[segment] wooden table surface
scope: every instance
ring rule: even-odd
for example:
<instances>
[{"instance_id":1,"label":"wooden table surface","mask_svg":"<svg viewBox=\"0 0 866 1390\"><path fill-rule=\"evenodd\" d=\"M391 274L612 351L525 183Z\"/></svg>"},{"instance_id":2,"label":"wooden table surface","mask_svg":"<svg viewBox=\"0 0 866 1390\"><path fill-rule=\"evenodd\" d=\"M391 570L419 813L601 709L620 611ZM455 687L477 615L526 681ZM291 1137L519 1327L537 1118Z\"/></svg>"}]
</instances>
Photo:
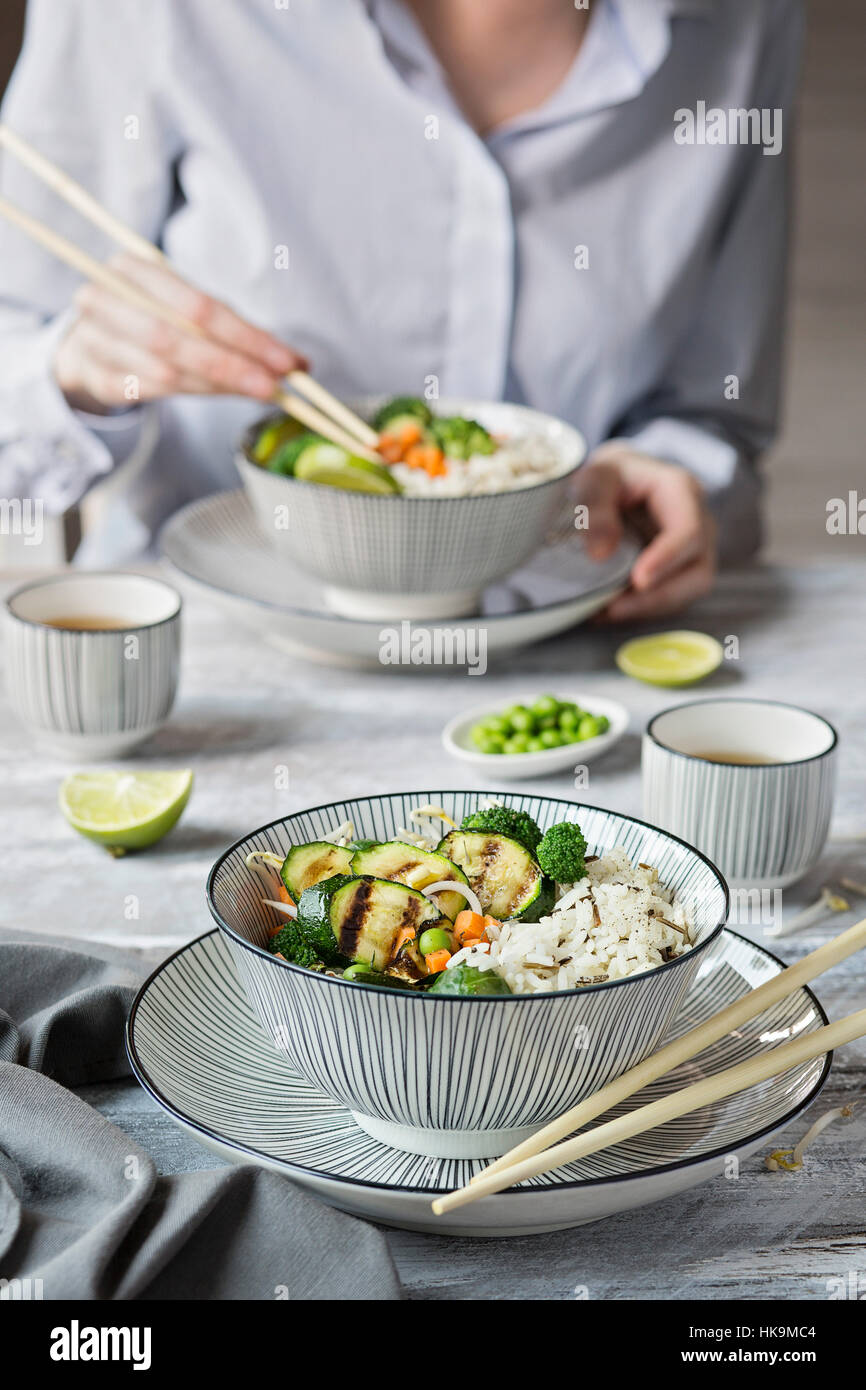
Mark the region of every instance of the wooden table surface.
<instances>
[{"instance_id":1,"label":"wooden table surface","mask_svg":"<svg viewBox=\"0 0 866 1390\"><path fill-rule=\"evenodd\" d=\"M57 783L67 768L36 755L0 705L0 768L16 809L7 829L5 919L21 929L135 950L144 972L173 949L210 928L202 894L207 869L224 846L259 823L337 797L439 786L480 786L473 773L447 760L438 743L441 726L462 708L485 700L505 704L520 690L582 691L619 698L633 714L630 733L591 769L590 785L576 794L567 775L522 785L527 789L640 814L639 735L649 716L692 692L667 692L631 682L617 672L611 657L623 633L584 628L490 666L484 680L451 670L350 672L303 664L270 649L201 595L187 592L182 692L170 724L138 755L137 766L193 766L197 785L182 823L155 851L114 862L70 831L56 812ZM866 1103L852 1120L832 1125L810 1151L800 1173L768 1172L760 1151L743 1164L738 1182L713 1181L659 1205L565 1232L503 1240L456 1239L393 1231L387 1236L410 1298L534 1298L570 1300L583 1287L591 1299L827 1299L846 1280L866 1295ZM760 570L725 577L714 595L689 614L688 625L737 640L740 653L695 693L764 696L797 702L825 714L841 732L839 786L831 840L822 864L810 880L784 893L786 915L817 897L821 885L847 877L866 885L866 777L864 595L866 567L846 564L794 571ZM165 1173L215 1166L217 1160L181 1131L134 1082L86 1087L81 1094L149 1151ZM866 1098L866 1047L861 1042L840 1052L820 1101L771 1146L791 1147L824 1109ZM863 1006L866 962L855 958L818 981L817 994L832 1018ZM792 961L866 913L866 898L851 898L851 911L769 946ZM763 926L740 921L736 929L761 942Z\"/></svg>"}]
</instances>

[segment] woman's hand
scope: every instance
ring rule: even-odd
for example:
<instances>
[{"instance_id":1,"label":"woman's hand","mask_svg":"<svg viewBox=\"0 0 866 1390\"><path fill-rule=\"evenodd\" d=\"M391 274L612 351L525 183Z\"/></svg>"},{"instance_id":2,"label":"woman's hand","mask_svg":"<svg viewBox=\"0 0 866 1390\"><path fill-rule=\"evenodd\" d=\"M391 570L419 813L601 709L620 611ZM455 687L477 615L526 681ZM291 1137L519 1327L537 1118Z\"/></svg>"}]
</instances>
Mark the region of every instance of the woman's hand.
<instances>
[{"instance_id":1,"label":"woman's hand","mask_svg":"<svg viewBox=\"0 0 866 1390\"><path fill-rule=\"evenodd\" d=\"M207 337L198 338L145 311L130 305L96 283L87 283L75 295L79 314L57 351L54 364L55 376L70 405L97 412L180 393L245 395L268 401L286 372L307 366L305 359L271 335L245 321L226 306L190 285L168 268L123 253L109 262L113 268L205 330Z\"/></svg>"},{"instance_id":2,"label":"woman's hand","mask_svg":"<svg viewBox=\"0 0 866 1390\"><path fill-rule=\"evenodd\" d=\"M609 441L594 452L586 467L578 475L579 499L588 509L587 549L591 557L600 561L612 554L622 537L624 516L632 511L649 526L651 537L633 565L629 590L612 600L600 617L615 622L637 620L674 613L711 590L716 570L716 527L707 507L702 484L684 468L640 454L621 441Z\"/></svg>"}]
</instances>

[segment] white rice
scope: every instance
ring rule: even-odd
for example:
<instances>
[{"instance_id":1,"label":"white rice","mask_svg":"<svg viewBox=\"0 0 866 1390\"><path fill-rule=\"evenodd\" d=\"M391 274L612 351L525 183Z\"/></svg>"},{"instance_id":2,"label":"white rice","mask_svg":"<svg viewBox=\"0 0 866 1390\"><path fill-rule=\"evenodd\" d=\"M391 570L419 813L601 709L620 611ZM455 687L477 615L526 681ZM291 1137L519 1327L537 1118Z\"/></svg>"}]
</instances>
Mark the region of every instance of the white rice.
<instances>
[{"instance_id":1,"label":"white rice","mask_svg":"<svg viewBox=\"0 0 866 1390\"><path fill-rule=\"evenodd\" d=\"M433 478L420 468L411 468L401 463L394 464L391 470L407 496L428 497L465 496L503 492L532 486L547 481L565 471L560 452L541 434L514 437L502 443L495 453L488 455L476 454L463 461L447 457L447 474Z\"/></svg>"},{"instance_id":2,"label":"white rice","mask_svg":"<svg viewBox=\"0 0 866 1390\"><path fill-rule=\"evenodd\" d=\"M448 969L464 961L482 970L494 969L515 993L564 990L640 973L683 954L694 945L685 908L659 881L655 868L632 864L625 849L617 846L587 866L587 876L576 885L559 885L560 896L551 914L536 923L509 921L487 931L492 940L457 952L448 963Z\"/></svg>"}]
</instances>

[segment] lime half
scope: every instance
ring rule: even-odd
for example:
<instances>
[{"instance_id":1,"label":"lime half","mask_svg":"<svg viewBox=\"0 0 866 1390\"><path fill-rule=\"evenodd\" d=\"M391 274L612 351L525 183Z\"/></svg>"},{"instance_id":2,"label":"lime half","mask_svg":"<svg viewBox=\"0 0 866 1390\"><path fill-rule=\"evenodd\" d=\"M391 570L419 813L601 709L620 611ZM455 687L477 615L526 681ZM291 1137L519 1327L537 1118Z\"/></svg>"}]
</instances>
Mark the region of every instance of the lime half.
<instances>
[{"instance_id":1,"label":"lime half","mask_svg":"<svg viewBox=\"0 0 866 1390\"><path fill-rule=\"evenodd\" d=\"M156 771L144 772L116 771L77 773L66 778L60 787L59 800L61 811L70 825L82 835L102 845L115 855L149 847L162 839L175 824L186 806L193 783L193 771L186 769L177 771Z\"/></svg>"},{"instance_id":2,"label":"lime half","mask_svg":"<svg viewBox=\"0 0 866 1390\"><path fill-rule=\"evenodd\" d=\"M335 445L323 443L309 446L296 460L294 473L297 479L359 492L379 494L398 494L401 489L388 468L355 455L350 455Z\"/></svg>"},{"instance_id":3,"label":"lime half","mask_svg":"<svg viewBox=\"0 0 866 1390\"><path fill-rule=\"evenodd\" d=\"M618 667L627 675L650 684L671 687L687 685L701 680L717 669L723 658L723 649L715 638L697 631L676 630L631 640L618 649L615 659Z\"/></svg>"}]
</instances>

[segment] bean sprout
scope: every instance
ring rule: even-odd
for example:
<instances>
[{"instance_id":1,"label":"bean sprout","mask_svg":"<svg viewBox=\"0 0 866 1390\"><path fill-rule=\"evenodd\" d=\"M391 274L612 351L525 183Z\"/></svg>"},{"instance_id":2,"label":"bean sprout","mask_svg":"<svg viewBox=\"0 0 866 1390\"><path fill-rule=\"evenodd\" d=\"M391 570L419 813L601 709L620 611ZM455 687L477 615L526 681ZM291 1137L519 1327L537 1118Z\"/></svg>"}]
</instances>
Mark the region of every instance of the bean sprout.
<instances>
[{"instance_id":1,"label":"bean sprout","mask_svg":"<svg viewBox=\"0 0 866 1390\"><path fill-rule=\"evenodd\" d=\"M825 1128L838 1119L848 1119L853 1115L853 1103L827 1112L815 1122L793 1150L776 1150L765 1158L765 1166L772 1171L783 1169L793 1171L801 1168L804 1154L807 1148L818 1138Z\"/></svg>"}]
</instances>

